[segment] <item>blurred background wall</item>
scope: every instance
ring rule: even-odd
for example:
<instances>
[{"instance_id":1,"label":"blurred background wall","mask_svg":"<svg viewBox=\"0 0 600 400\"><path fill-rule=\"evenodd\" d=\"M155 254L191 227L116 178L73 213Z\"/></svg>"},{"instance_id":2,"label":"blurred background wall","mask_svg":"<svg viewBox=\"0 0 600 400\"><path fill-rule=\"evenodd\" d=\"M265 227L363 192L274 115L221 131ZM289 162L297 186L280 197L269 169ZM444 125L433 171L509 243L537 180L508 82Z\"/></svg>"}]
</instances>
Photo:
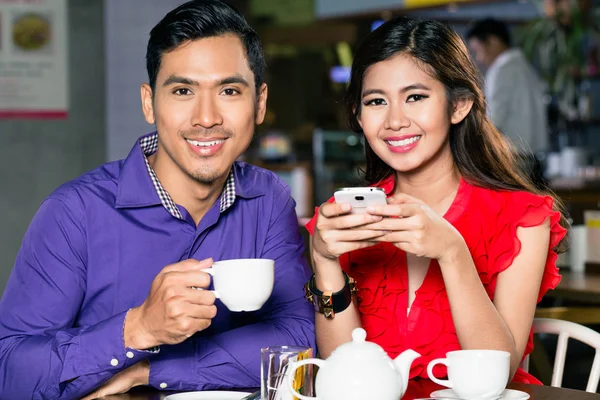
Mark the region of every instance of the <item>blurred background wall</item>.
<instances>
[{"instance_id":1,"label":"blurred background wall","mask_svg":"<svg viewBox=\"0 0 600 400\"><path fill-rule=\"evenodd\" d=\"M103 163L106 158L105 142L106 134L105 111L105 79L103 2L95 0L68 0L69 40L69 117L65 120L0 120L0 293L4 288L25 232L41 201L61 184Z\"/></svg>"}]
</instances>

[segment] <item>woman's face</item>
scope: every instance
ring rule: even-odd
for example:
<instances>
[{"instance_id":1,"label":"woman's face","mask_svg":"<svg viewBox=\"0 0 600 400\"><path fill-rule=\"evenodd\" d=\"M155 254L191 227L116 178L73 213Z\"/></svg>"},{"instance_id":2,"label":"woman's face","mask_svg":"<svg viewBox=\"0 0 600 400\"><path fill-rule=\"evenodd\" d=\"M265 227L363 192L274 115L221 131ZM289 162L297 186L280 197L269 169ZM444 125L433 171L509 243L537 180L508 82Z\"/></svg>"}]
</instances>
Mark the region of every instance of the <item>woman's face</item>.
<instances>
[{"instance_id":1,"label":"woman's face","mask_svg":"<svg viewBox=\"0 0 600 400\"><path fill-rule=\"evenodd\" d=\"M436 163L436 160L447 160L452 157L448 138L450 125L460 122L468 113L470 105L466 111L460 106L454 108L450 115L444 85L426 72L424 67L417 64L411 56L400 54L369 67L364 75L361 103L361 110L358 121L371 148L385 163L398 172L405 173L416 172Z\"/></svg>"}]
</instances>

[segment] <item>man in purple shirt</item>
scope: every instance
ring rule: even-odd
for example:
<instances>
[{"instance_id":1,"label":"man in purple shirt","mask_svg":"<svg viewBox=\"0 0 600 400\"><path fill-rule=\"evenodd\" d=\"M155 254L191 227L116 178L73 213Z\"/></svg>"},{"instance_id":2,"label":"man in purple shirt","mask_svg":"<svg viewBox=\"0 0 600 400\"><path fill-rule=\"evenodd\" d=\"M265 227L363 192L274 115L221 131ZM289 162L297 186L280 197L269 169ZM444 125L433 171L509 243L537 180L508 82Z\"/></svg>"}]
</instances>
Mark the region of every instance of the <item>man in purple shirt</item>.
<instances>
[{"instance_id":1,"label":"man in purple shirt","mask_svg":"<svg viewBox=\"0 0 600 400\"><path fill-rule=\"evenodd\" d=\"M106 164L60 187L44 201L28 229L0 305L0 399L50 399L93 398L126 391L133 386L147 385L166 390L196 390L259 386L260 347L285 344L314 347L314 310L304 299L302 286L309 276L290 189L272 173L235 160L248 148L255 126L264 120L268 87L263 82L265 63L258 36L235 10L217 0L193 1L172 10L151 32L147 50L148 83L140 88L145 119L157 127L157 133L141 137L125 160ZM275 285L269 301L257 312L232 313L209 292L192 289L209 287L211 277L202 271L214 261L233 258L266 258L275 259Z\"/></svg>"}]
</instances>

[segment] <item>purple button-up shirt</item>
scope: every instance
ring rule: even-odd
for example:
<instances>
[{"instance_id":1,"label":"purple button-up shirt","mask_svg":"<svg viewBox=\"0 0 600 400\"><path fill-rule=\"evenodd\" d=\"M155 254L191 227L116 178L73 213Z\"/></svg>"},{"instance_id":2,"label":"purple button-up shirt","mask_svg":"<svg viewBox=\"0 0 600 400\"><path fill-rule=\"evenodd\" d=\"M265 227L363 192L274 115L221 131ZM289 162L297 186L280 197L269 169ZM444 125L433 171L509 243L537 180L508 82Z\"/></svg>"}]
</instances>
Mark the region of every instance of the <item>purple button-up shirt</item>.
<instances>
[{"instance_id":1,"label":"purple button-up shirt","mask_svg":"<svg viewBox=\"0 0 600 400\"><path fill-rule=\"evenodd\" d=\"M314 347L314 310L304 299L302 287L310 273L303 257L303 245L289 188L274 173L240 162L234 164L226 188L234 188L234 196L226 190L197 225L183 207L173 204L177 210L167 209L170 199L148 166L142 145L149 135L136 144L125 160L109 163L60 187L42 203L27 232L0 304L0 399L38 399L79 398L92 391L116 373L145 359L150 361L150 386L170 390L199 390L238 387L256 387L260 385L260 347L289 344ZM123 328L126 312L146 300L153 278L167 265L190 258L201 260L210 257L216 260L238 258L269 258L275 260L275 285L270 299L260 311L233 314L217 299L217 314L210 327L178 345L162 345L156 353L124 347Z\"/></svg>"}]
</instances>

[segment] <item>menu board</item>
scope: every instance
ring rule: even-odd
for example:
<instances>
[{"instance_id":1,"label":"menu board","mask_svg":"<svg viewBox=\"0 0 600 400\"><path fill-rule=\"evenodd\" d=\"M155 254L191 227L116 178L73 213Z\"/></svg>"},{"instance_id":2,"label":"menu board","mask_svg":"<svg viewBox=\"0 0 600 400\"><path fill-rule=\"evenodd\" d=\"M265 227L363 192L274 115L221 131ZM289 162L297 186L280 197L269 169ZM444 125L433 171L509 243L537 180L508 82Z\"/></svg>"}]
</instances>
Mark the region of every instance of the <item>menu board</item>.
<instances>
[{"instance_id":1,"label":"menu board","mask_svg":"<svg viewBox=\"0 0 600 400\"><path fill-rule=\"evenodd\" d=\"M39 119L62 119L68 117L68 89L67 0L0 0L0 118Z\"/></svg>"}]
</instances>

